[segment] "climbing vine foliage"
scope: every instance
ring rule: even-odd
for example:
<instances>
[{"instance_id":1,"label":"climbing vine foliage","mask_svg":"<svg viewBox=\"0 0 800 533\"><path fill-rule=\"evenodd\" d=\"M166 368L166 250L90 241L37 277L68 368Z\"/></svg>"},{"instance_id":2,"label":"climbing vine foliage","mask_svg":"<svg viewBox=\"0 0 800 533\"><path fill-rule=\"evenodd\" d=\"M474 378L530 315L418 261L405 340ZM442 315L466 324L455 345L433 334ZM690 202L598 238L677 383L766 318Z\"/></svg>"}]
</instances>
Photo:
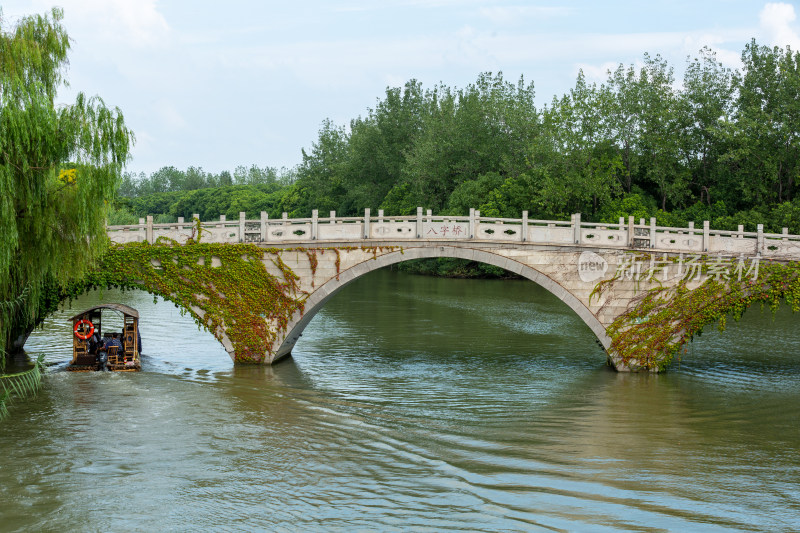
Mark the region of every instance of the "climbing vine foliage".
<instances>
[{"instance_id":1,"label":"climbing vine foliage","mask_svg":"<svg viewBox=\"0 0 800 533\"><path fill-rule=\"evenodd\" d=\"M298 252L307 257L312 275L316 272L318 261L317 254L334 253L337 279L343 252L357 248L263 248L253 244L202 243L192 238L185 246L161 237L154 245L144 242L111 246L96 269L81 281L70 285L59 298L74 297L92 288L114 287L141 289L171 301L193 316L200 326L208 330L220 341L227 335L235 355L235 361L243 363L262 363L274 351L275 343L287 329L292 317L305 311L305 302L309 293L301 289L299 278L281 257L284 252ZM363 247L358 249L370 252L375 258L380 251L391 251L396 247Z\"/></svg>"},{"instance_id":2,"label":"climbing vine foliage","mask_svg":"<svg viewBox=\"0 0 800 533\"><path fill-rule=\"evenodd\" d=\"M657 287L643 292L631 309L616 319L607 331L612 340L609 351L632 370L662 370L667 367L682 347L709 324L717 324L720 330L724 330L729 316L736 320L755 302L766 305L774 312L783 301L795 312L800 311L800 262L762 264L757 279L734 280L708 279L697 288L689 289L685 280L673 287Z\"/></svg>"},{"instance_id":3,"label":"climbing vine foliage","mask_svg":"<svg viewBox=\"0 0 800 533\"><path fill-rule=\"evenodd\" d=\"M134 243L112 246L104 256L100 265L74 292L79 293L91 287L117 287L142 289L171 301L190 313L200 325L222 340L223 327L233 346L237 362L261 363L272 350L279 333L285 330L292 315L303 311L306 293L300 289L297 275L281 260L280 250L262 248L249 244L196 243L184 246L170 241L162 240L152 245L148 243ZM274 265L280 274L276 276L269 272L265 263Z\"/></svg>"}]
</instances>

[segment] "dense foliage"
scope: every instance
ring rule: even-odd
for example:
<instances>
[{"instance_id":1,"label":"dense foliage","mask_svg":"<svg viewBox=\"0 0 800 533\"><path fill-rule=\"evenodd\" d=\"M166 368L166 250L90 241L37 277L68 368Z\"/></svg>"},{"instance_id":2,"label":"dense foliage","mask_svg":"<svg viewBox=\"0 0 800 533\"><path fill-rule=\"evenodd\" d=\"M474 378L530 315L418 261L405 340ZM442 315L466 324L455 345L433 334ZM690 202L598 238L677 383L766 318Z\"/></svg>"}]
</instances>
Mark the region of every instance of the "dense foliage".
<instances>
[{"instance_id":1,"label":"dense foliage","mask_svg":"<svg viewBox=\"0 0 800 533\"><path fill-rule=\"evenodd\" d=\"M290 169L267 167L261 168L253 164L249 168L241 165L235 168L233 174L226 170L217 174L208 172L199 167L189 167L186 171L182 171L172 166L163 167L149 176L143 173L136 174L131 172L124 172L119 189L119 194L124 197L137 197L165 192L186 191L209 188L223 187L229 185L251 185L274 184L288 185L295 180L294 171Z\"/></svg>"},{"instance_id":2,"label":"dense foliage","mask_svg":"<svg viewBox=\"0 0 800 533\"><path fill-rule=\"evenodd\" d=\"M40 315L39 307L44 286L49 283L62 284L82 275L105 248L105 204L113 198L133 138L119 110L108 108L99 97L88 98L80 92L72 105L53 105L57 91L62 85L70 39L61 24L62 11L54 8L49 15L24 17L12 29L0 25L0 229L0 350L6 351L16 337L32 326Z\"/></svg>"},{"instance_id":3,"label":"dense foliage","mask_svg":"<svg viewBox=\"0 0 800 533\"><path fill-rule=\"evenodd\" d=\"M241 210L254 218L264 210L274 219L286 211L292 217L308 217L315 208L324 216L333 209L341 216L360 216L366 207L392 214L413 214L419 205L437 213L465 215L472 206L485 216L518 217L527 209L531 218L568 219L571 213L580 212L587 221L616 222L620 217L657 218L659 225L684 227L708 220L715 229L755 231L760 222L768 232L800 233L800 198L796 193L800 164L800 55L788 49L762 47L752 40L742 53L743 70L726 69L707 48L688 61L681 85L677 85L672 67L659 57L644 56L641 68L619 65L602 85L589 84L581 72L570 92L537 110L532 83L504 81L502 74L481 73L476 82L458 90L441 84L427 91L414 79L401 87L389 88L374 108L345 127L325 120L311 149L302 151L302 163L293 171L238 167L232 178L227 172L212 176L192 167L183 172L169 166L137 181L129 177L123 193L129 196L110 217L110 223L133 223L149 213L160 223L199 214L201 219L236 218ZM441 275L493 275L492 269L458 261L423 260L401 268Z\"/></svg>"},{"instance_id":4,"label":"dense foliage","mask_svg":"<svg viewBox=\"0 0 800 533\"><path fill-rule=\"evenodd\" d=\"M762 264L757 279L733 280L727 281L710 277L700 286L690 290L684 281L674 287L657 287L643 292L634 306L614 321L607 331L612 340L609 351L619 357L624 364L633 370L663 370L683 346L696 335L700 335L706 325L717 323L720 330L724 329L729 315L737 321L752 303L768 304L773 313L782 301L786 302L794 312L800 311L800 263L795 262L786 264Z\"/></svg>"},{"instance_id":5,"label":"dense foliage","mask_svg":"<svg viewBox=\"0 0 800 533\"><path fill-rule=\"evenodd\" d=\"M656 217L661 225L684 225L709 219L713 228L735 230L740 223L750 232L761 222L767 231L800 233L800 200L796 193L800 162L800 55L787 48L767 48L752 41L744 48L742 71L725 68L707 48L688 61L681 85L676 83L673 68L659 57L645 55L641 67L619 65L602 85L589 84L581 72L570 92L539 109L534 104L534 85L486 73L462 90L440 85L426 91L413 79L402 87L390 88L374 108L345 127L325 120L311 149L302 151L302 163L281 180L274 169L238 168L232 181L211 176L206 183L224 185L218 192L195 190L198 184L181 186L175 170L164 169L139 181L139 191L165 191L150 197L139 196L124 208L130 219L152 213L171 218L199 213L204 218L235 216L242 210L255 217L261 209L277 217L283 210L296 217L310 216L312 208L345 216L361 215L364 208L384 209L387 214L412 214L418 205L446 214L466 214L472 206L486 216L519 217L524 209L534 218L566 218L580 211L586 220L616 222L620 216ZM187 182L199 172L191 168L182 174Z\"/></svg>"},{"instance_id":6,"label":"dense foliage","mask_svg":"<svg viewBox=\"0 0 800 533\"><path fill-rule=\"evenodd\" d=\"M68 289L75 295L94 287L138 288L172 301L191 314L196 321L219 339L221 328L226 326L228 335L236 351L236 362L263 362L279 332L285 329L293 313L303 310L306 294L299 289L298 278L281 259L279 250L265 250L251 244L218 244L194 243L182 246L169 240L154 244L136 243L111 247L96 270ZM282 273L280 278L270 275L262 261L266 253ZM217 267L214 260L221 262Z\"/></svg>"},{"instance_id":7,"label":"dense foliage","mask_svg":"<svg viewBox=\"0 0 800 533\"><path fill-rule=\"evenodd\" d=\"M185 245L163 238L152 245L146 242L112 246L95 269L82 278L63 287L52 287L52 302L57 303L96 288L140 289L171 301L193 317L198 324L221 340L223 328L235 353L235 361L239 363L263 363L268 355L272 354L275 340L286 330L291 319L297 313L303 314L308 293L300 288L299 278L282 259L282 254L299 252L306 255L313 277L318 265L318 254L330 253L335 255L336 278L339 272L342 251L356 248L317 248L265 249L252 244L201 243L201 232ZM376 255L382 251L391 251L396 248L364 247L359 249ZM273 263L280 274L272 276L265 266L265 261Z\"/></svg>"}]
</instances>

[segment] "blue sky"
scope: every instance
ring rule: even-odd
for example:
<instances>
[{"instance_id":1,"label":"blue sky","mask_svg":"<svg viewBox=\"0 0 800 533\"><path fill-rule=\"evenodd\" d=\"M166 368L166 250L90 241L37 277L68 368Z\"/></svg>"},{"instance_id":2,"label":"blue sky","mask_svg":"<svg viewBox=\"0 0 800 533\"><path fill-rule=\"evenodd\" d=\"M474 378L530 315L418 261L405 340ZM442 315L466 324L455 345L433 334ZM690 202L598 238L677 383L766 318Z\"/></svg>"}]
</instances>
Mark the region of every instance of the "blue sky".
<instances>
[{"instance_id":1,"label":"blue sky","mask_svg":"<svg viewBox=\"0 0 800 533\"><path fill-rule=\"evenodd\" d=\"M300 149L310 147L324 118L343 125L376 104L388 86L398 86L413 77L429 88L439 82L452 86L466 86L482 71L501 72L514 82L521 76L535 84L538 106L569 90L580 68L591 81L603 82L607 68L639 62L644 52L665 56L681 75L686 57L709 45L728 66L736 67L743 46L754 36L761 44L800 47L800 3L733 0L685 1L567 1L559 2L466 0L302 1L291 2L111 0L59 0L65 11L65 24L73 40L68 77L71 86L60 99L70 102L76 91L100 95L109 104L119 106L138 138L128 170L151 172L163 166L200 166L209 171L233 170L236 165L293 166L301 161ZM47 12L52 2L33 0L2 2L4 29L24 14Z\"/></svg>"}]
</instances>

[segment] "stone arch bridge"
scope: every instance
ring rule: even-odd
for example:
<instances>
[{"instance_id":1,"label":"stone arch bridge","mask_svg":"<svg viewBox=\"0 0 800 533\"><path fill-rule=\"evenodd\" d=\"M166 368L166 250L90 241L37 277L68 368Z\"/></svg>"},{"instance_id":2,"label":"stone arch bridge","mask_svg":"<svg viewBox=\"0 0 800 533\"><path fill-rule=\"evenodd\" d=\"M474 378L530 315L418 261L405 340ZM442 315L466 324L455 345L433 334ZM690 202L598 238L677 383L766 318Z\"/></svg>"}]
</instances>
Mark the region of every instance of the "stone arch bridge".
<instances>
[{"instance_id":1,"label":"stone arch bridge","mask_svg":"<svg viewBox=\"0 0 800 533\"><path fill-rule=\"evenodd\" d=\"M784 262L800 260L800 235L764 233L761 225L756 232L710 230L707 221L702 228L673 228L656 226L655 220L620 219L616 224L583 223L578 213L568 221L529 220L526 212L521 219L488 218L471 209L469 216L435 216L419 208L415 216L372 216L368 209L362 217L319 217L316 211L307 219L269 219L264 212L258 220L247 220L242 212L238 220L201 222L195 214L194 221L155 225L151 216L140 220L138 225L108 227L108 235L114 243L146 242L153 243L169 239L176 247L199 239L204 243L253 244L264 249L263 266L274 276L286 275L268 255L278 253L284 265L297 276L297 290L304 300L303 309L292 314L284 324L267 323L267 327L279 332L261 360L270 364L289 354L308 323L331 296L348 283L373 270L411 259L444 257L465 259L494 265L536 282L562 300L584 321L607 351L612 343L607 331L613 321L628 311L645 289L652 286L675 286L683 281L689 289L697 288L710 276L732 279L758 275L758 267L765 262ZM240 360L226 324L220 324L214 332L235 362ZM611 351L607 361L618 370L629 370L627 363ZM201 320L205 312L201 306L192 310ZM605 280L608 285L599 293L594 289ZM220 269L226 266L217 258L211 258ZM314 255L313 265L309 250L323 251Z\"/></svg>"}]
</instances>

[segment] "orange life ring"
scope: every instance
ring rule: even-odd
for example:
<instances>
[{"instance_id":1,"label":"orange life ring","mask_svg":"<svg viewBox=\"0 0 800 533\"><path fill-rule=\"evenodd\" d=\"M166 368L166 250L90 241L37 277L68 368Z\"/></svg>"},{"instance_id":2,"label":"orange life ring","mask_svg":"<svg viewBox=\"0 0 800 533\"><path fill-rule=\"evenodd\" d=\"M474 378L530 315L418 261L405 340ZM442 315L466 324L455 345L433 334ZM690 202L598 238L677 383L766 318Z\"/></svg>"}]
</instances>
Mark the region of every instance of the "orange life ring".
<instances>
[{"instance_id":1,"label":"orange life ring","mask_svg":"<svg viewBox=\"0 0 800 533\"><path fill-rule=\"evenodd\" d=\"M91 337L94 333L95 329L91 321L85 319L77 321L74 327L74 333L76 337L80 339L85 340ZM88 333L86 330L85 325L88 325Z\"/></svg>"}]
</instances>

